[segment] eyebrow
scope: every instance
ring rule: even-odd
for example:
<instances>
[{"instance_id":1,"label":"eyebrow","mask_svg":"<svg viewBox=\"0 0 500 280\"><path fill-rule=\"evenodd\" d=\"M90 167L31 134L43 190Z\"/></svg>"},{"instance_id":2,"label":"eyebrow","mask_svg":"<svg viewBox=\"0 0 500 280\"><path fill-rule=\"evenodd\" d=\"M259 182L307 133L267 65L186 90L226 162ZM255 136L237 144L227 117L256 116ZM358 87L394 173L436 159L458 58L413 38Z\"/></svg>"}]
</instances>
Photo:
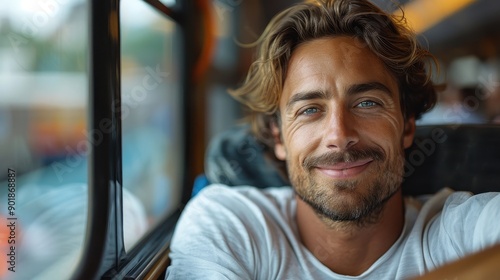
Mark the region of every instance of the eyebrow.
<instances>
[{"instance_id":1,"label":"eyebrow","mask_svg":"<svg viewBox=\"0 0 500 280\"><path fill-rule=\"evenodd\" d=\"M379 82L370 82L368 83L354 84L347 89L347 95L351 95L359 93L368 92L366 91L376 90L381 91L385 93L390 97L392 98L393 96L391 91L388 87L383 84Z\"/></svg>"},{"instance_id":2,"label":"eyebrow","mask_svg":"<svg viewBox=\"0 0 500 280\"><path fill-rule=\"evenodd\" d=\"M295 93L287 103L285 107L287 111L291 109L295 103L302 101L308 100L319 99L328 99L330 94L328 94L322 91L308 91L304 92Z\"/></svg>"},{"instance_id":3,"label":"eyebrow","mask_svg":"<svg viewBox=\"0 0 500 280\"><path fill-rule=\"evenodd\" d=\"M388 87L383 84L379 82L370 82L368 83L354 84L349 87L346 92L347 95L353 95L373 90L377 90L382 92L386 94L393 99L392 93ZM310 100L315 99L327 99L331 97L331 94L323 91L318 90L309 91L301 92L294 94L291 98L287 103L285 107L287 111L292 108L294 104L300 101Z\"/></svg>"}]
</instances>

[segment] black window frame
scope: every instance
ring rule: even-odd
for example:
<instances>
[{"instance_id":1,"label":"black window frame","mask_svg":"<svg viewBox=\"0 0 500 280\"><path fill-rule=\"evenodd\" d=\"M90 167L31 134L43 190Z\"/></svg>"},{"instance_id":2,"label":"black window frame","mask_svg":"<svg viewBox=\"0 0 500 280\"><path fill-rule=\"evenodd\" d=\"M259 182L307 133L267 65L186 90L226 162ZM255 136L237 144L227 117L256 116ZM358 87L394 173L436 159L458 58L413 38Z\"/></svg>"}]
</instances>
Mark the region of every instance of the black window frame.
<instances>
[{"instance_id":1,"label":"black window frame","mask_svg":"<svg viewBox=\"0 0 500 280\"><path fill-rule=\"evenodd\" d=\"M183 138L183 157L182 194L181 203L175 212L164 220L128 252L124 250L122 204L122 142L120 110L121 98L120 15L120 0L90 0L89 5L89 110L88 131L101 131L102 141L89 143L88 184L89 188L87 229L80 262L72 278L77 279L142 279L150 277L148 273L168 252L169 243L176 223L184 206L191 196L193 182L198 170L192 166L199 160L193 146L201 144L195 142L196 137L203 133L197 123L198 115L193 114L189 108L199 105L194 97L196 90L193 81L196 58L201 51L200 39L202 35L201 11L195 0L178 1L173 7L168 7L157 0L142 0L162 14L176 22L179 32L180 43L182 51L180 60L182 87L181 97ZM157 279L164 277L162 273Z\"/></svg>"}]
</instances>

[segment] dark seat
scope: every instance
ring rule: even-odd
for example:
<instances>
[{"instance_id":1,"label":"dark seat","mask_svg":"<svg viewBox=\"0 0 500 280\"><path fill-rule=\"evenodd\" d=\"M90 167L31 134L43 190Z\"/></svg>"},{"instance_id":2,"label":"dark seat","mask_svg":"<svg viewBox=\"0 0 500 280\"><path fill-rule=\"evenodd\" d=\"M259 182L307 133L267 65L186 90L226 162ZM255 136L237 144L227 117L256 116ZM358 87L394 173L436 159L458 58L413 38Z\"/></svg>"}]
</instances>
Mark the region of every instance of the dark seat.
<instances>
[{"instance_id":1,"label":"dark seat","mask_svg":"<svg viewBox=\"0 0 500 280\"><path fill-rule=\"evenodd\" d=\"M414 145L406 150L406 156L403 192L409 195L416 195L434 193L445 187L449 187L455 190L464 190L476 193L492 191L500 191L500 126L490 125L441 125L439 126L421 126L417 127ZM237 126L213 138L207 151L205 168L208 181L212 183L220 183L232 186L241 185L249 185L261 188L272 186L285 186L289 185L288 179L281 176L276 165L266 156L265 147L261 144L250 134L248 126Z\"/></svg>"},{"instance_id":2,"label":"dark seat","mask_svg":"<svg viewBox=\"0 0 500 280\"><path fill-rule=\"evenodd\" d=\"M411 195L434 193L444 187L449 187L455 190L463 190L478 193L493 191L500 191L500 126L496 125L448 125L446 126L422 126L417 128L414 144L406 151L405 174L405 179L403 183L403 192Z\"/></svg>"},{"instance_id":3,"label":"dark seat","mask_svg":"<svg viewBox=\"0 0 500 280\"><path fill-rule=\"evenodd\" d=\"M205 161L205 173L210 183L219 183L232 186L243 185L248 185L263 188L273 186L282 186L289 185L288 180L278 172L278 168L274 165L272 160L267 155L265 146L257 141L250 133L249 126L245 125L238 125L214 137L208 146Z\"/></svg>"}]
</instances>

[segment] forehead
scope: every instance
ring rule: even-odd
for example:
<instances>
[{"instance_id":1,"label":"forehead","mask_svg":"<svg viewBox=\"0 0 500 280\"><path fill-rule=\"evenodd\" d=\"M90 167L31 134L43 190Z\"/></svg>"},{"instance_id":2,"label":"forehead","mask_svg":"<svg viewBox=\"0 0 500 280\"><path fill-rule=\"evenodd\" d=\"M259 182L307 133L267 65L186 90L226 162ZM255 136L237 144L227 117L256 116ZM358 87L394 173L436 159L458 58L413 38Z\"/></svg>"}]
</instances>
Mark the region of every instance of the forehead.
<instances>
[{"instance_id":1,"label":"forehead","mask_svg":"<svg viewBox=\"0 0 500 280\"><path fill-rule=\"evenodd\" d=\"M379 58L371 51L369 47L357 39L350 37L343 36L341 37L330 37L312 40L299 45L294 51L290 59L284 83L282 99L290 96L294 92L305 90L326 90L322 87L334 88L339 91L344 87L354 84L377 82L384 84L397 96L398 90L396 79Z\"/></svg>"}]
</instances>

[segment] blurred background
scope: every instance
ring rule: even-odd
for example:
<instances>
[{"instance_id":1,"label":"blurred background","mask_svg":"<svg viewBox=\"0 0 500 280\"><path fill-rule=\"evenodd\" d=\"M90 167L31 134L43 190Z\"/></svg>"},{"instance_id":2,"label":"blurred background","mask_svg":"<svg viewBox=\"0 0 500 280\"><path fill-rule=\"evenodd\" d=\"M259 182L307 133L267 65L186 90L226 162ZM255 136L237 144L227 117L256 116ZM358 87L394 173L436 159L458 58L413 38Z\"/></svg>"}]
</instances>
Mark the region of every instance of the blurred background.
<instances>
[{"instance_id":1,"label":"blurred background","mask_svg":"<svg viewBox=\"0 0 500 280\"><path fill-rule=\"evenodd\" d=\"M6 217L7 168L16 170L17 187L16 196L18 224L17 230L19 273L7 277L5 262L5 232L0 229L0 279L49 279L57 270L62 280L69 275L77 264L84 236L87 208L87 168L88 142L100 142L100 131L88 131L88 23L88 2L83 0L1 0L0 25L0 222ZM123 125L123 169L125 246L128 250L163 217L173 211L179 200L183 168L182 143L181 70L178 59L183 50L179 44L179 31L173 21L159 14L142 0L121 0L122 104L117 104L121 110ZM398 15L403 8L409 24L418 34L420 42L437 56L441 72L433 78L448 85L439 95L439 104L420 120L418 124L500 123L500 5L499 0L416 0L404 1L372 0L382 8ZM210 63L196 87L199 107L189 109L198 119L196 128L202 136L197 140L199 162L203 162L204 148L212 137L237 123L244 116L241 107L227 94L227 90L241 83L253 58L254 48L244 46L255 42L273 15L297 1L229 0L212 0L209 8L214 22L210 29L214 36L208 48ZM175 0L160 1L169 6L175 4Z\"/></svg>"}]
</instances>

